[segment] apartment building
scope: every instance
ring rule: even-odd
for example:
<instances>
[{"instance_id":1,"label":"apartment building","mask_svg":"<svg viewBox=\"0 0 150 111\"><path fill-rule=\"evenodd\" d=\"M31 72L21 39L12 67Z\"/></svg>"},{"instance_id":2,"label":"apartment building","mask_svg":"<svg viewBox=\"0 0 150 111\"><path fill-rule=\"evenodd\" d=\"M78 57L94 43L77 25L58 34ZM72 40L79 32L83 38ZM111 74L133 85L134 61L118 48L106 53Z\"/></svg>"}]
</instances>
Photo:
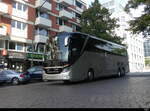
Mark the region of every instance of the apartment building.
<instances>
[{"instance_id":1,"label":"apartment building","mask_svg":"<svg viewBox=\"0 0 150 111\"><path fill-rule=\"evenodd\" d=\"M23 70L29 67L31 63L33 60L35 65L42 64L43 62L49 55L44 53L45 45L49 39L54 37L60 32L67 31L72 32L80 30L80 18L82 13L86 8L86 4L80 0L46 0L48 1L42 0L0 0L0 62L1 64L5 64L6 67L18 70ZM32 52L34 49L34 53Z\"/></svg>"},{"instance_id":2,"label":"apartment building","mask_svg":"<svg viewBox=\"0 0 150 111\"><path fill-rule=\"evenodd\" d=\"M145 68L146 70L150 70L150 39L146 38L145 37L144 44L144 49L145 63Z\"/></svg>"},{"instance_id":3,"label":"apartment building","mask_svg":"<svg viewBox=\"0 0 150 111\"><path fill-rule=\"evenodd\" d=\"M129 21L133 19L133 15L131 14L127 14L124 10L125 5L127 4L128 0L100 0L100 3L110 11L110 13L112 13L111 17L114 18L118 19L118 22L117 22L120 26L120 27L115 29L115 33L119 36L123 38L125 38L124 39L123 43L127 45L127 49L129 61L129 66L130 72L138 72L143 71L145 66L144 59L144 53L143 38L142 34L133 35L131 32L126 30L127 29L129 28L128 20Z\"/></svg>"}]
</instances>

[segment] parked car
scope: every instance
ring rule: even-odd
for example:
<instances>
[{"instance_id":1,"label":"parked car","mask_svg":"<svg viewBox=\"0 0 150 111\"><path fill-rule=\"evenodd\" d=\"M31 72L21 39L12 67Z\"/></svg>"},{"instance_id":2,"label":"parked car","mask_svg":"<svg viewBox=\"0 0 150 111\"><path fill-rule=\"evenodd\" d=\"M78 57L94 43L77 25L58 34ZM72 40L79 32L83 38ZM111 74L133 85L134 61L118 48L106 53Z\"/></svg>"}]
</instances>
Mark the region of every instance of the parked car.
<instances>
[{"instance_id":1,"label":"parked car","mask_svg":"<svg viewBox=\"0 0 150 111\"><path fill-rule=\"evenodd\" d=\"M1 73L2 71L1 69L0 73L0 83L5 83L7 78L6 77L5 75L4 77L4 73Z\"/></svg>"},{"instance_id":2,"label":"parked car","mask_svg":"<svg viewBox=\"0 0 150 111\"><path fill-rule=\"evenodd\" d=\"M22 74L24 73L19 73L12 70L1 70L0 73L0 78L3 78L4 81L2 82L11 83L14 85L17 85L21 83L25 83L29 81L30 80L30 76L26 75Z\"/></svg>"},{"instance_id":3,"label":"parked car","mask_svg":"<svg viewBox=\"0 0 150 111\"><path fill-rule=\"evenodd\" d=\"M43 67L41 66L35 66L30 68L23 74L28 75L30 75L30 79L33 80L34 79L38 79L42 80L43 71L44 71Z\"/></svg>"}]
</instances>

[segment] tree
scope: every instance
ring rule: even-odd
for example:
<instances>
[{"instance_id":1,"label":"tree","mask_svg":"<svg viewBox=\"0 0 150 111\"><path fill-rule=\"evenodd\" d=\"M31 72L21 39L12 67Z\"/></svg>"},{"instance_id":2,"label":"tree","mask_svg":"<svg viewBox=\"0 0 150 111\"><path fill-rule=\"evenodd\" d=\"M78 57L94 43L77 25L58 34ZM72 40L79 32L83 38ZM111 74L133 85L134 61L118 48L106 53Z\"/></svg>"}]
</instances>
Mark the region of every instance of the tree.
<instances>
[{"instance_id":1,"label":"tree","mask_svg":"<svg viewBox=\"0 0 150 111\"><path fill-rule=\"evenodd\" d=\"M129 1L128 2L128 3L125 8L125 11L129 13L130 11L131 13L131 9L136 9L140 6L143 5L144 7L144 12L140 17L136 17L133 21L132 19L129 23L130 25L129 31L130 29L133 33L134 34L144 33L143 34L146 38L149 34L150 36L150 0L131 0Z\"/></svg>"},{"instance_id":2,"label":"tree","mask_svg":"<svg viewBox=\"0 0 150 111\"><path fill-rule=\"evenodd\" d=\"M98 0L95 0L87 10L82 13L81 18L81 32L82 32L102 38L113 42L120 43L122 39L119 37L115 35L114 30L114 29L118 27L117 23L116 25L117 20L113 18L114 19L110 18L111 15L107 9L103 7L102 6L99 2Z\"/></svg>"}]
</instances>

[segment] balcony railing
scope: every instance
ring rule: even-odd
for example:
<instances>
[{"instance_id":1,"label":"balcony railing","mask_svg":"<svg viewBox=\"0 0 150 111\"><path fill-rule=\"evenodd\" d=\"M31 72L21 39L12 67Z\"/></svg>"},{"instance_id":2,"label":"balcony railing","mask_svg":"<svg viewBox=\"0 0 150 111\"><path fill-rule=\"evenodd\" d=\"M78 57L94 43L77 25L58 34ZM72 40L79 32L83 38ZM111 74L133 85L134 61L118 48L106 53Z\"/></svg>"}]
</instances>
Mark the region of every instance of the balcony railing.
<instances>
[{"instance_id":1,"label":"balcony railing","mask_svg":"<svg viewBox=\"0 0 150 111\"><path fill-rule=\"evenodd\" d=\"M7 5L4 3L0 2L0 13L4 13L4 14L8 13L8 5Z\"/></svg>"},{"instance_id":2,"label":"balcony railing","mask_svg":"<svg viewBox=\"0 0 150 111\"><path fill-rule=\"evenodd\" d=\"M49 2L45 2L45 0L38 0L36 1L36 8L38 8L41 7L41 11L43 8L44 10L49 10L50 11L52 8L51 4ZM45 4L43 5L43 3ZM45 3L44 2L45 2ZM42 5L43 5L43 6ZM42 7L41 7L42 6Z\"/></svg>"},{"instance_id":3,"label":"balcony railing","mask_svg":"<svg viewBox=\"0 0 150 111\"><path fill-rule=\"evenodd\" d=\"M77 7L76 6L76 10L77 10L82 13L84 10L84 9Z\"/></svg>"},{"instance_id":4,"label":"balcony railing","mask_svg":"<svg viewBox=\"0 0 150 111\"><path fill-rule=\"evenodd\" d=\"M60 3L64 5L73 5L73 4L72 0L57 0L59 4Z\"/></svg>"},{"instance_id":5,"label":"balcony railing","mask_svg":"<svg viewBox=\"0 0 150 111\"><path fill-rule=\"evenodd\" d=\"M60 32L73 32L73 28L70 27L65 25L63 25L59 27Z\"/></svg>"},{"instance_id":6,"label":"balcony railing","mask_svg":"<svg viewBox=\"0 0 150 111\"><path fill-rule=\"evenodd\" d=\"M35 37L35 43L40 43L38 42L46 43L48 39L48 36L40 35L41 34L36 34Z\"/></svg>"},{"instance_id":7,"label":"balcony railing","mask_svg":"<svg viewBox=\"0 0 150 111\"><path fill-rule=\"evenodd\" d=\"M60 17L64 18L68 19L66 18L72 19L73 18L73 14L72 13L67 11L63 9L63 10L60 11L59 14Z\"/></svg>"},{"instance_id":8,"label":"balcony railing","mask_svg":"<svg viewBox=\"0 0 150 111\"><path fill-rule=\"evenodd\" d=\"M52 24L51 20L41 17L37 17L35 23L35 25L40 25L46 27L51 27L52 25Z\"/></svg>"}]
</instances>

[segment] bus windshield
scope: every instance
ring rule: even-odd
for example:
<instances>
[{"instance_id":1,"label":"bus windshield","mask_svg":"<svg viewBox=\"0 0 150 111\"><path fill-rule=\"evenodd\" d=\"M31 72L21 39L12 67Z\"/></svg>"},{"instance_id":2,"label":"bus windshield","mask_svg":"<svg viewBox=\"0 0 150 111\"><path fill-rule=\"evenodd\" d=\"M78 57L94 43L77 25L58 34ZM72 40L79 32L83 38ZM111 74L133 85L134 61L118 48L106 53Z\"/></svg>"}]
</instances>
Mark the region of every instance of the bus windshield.
<instances>
[{"instance_id":1,"label":"bus windshield","mask_svg":"<svg viewBox=\"0 0 150 111\"><path fill-rule=\"evenodd\" d=\"M59 61L64 62L68 62L68 52L69 54L68 49L68 45L67 44L69 43L65 44L67 43L64 43L69 41L65 41L69 38L70 35L68 34L64 34L66 33L58 35L55 39L57 51L55 52L57 52L56 55L58 57L56 57Z\"/></svg>"},{"instance_id":2,"label":"bus windshield","mask_svg":"<svg viewBox=\"0 0 150 111\"><path fill-rule=\"evenodd\" d=\"M62 63L72 64L79 58L81 51L82 48L85 40L85 38L79 34L74 34L63 33L59 34L59 35L55 37L55 43L56 51L52 52L55 57L51 60L54 61L56 60Z\"/></svg>"}]
</instances>

